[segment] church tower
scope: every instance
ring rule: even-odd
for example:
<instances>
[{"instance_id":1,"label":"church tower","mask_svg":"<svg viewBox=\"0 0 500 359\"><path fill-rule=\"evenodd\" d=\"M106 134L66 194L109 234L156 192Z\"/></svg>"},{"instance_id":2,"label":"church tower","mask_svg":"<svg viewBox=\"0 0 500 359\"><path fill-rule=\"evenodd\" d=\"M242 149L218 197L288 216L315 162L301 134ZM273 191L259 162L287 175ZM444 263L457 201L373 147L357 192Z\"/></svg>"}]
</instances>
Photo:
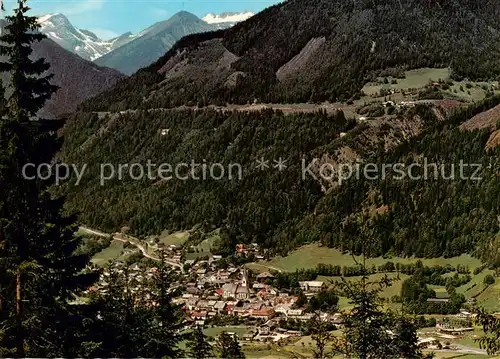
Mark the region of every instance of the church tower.
<instances>
[{"instance_id":1,"label":"church tower","mask_svg":"<svg viewBox=\"0 0 500 359\"><path fill-rule=\"evenodd\" d=\"M248 287L248 274L246 268L243 268L241 272L242 272L242 287Z\"/></svg>"}]
</instances>

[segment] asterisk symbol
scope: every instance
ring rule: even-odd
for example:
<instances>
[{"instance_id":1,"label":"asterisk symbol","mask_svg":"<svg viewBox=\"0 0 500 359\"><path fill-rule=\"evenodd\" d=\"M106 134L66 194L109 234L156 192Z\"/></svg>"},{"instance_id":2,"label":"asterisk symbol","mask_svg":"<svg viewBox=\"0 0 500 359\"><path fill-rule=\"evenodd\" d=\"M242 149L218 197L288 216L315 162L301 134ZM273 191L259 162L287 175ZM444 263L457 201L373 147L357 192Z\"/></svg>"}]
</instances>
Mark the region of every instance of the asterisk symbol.
<instances>
[{"instance_id":1,"label":"asterisk symbol","mask_svg":"<svg viewBox=\"0 0 500 359\"><path fill-rule=\"evenodd\" d=\"M262 171L268 168L269 168L269 161L264 159L263 157L259 160L258 158L256 161L257 163L256 168L261 170Z\"/></svg>"},{"instance_id":2,"label":"asterisk symbol","mask_svg":"<svg viewBox=\"0 0 500 359\"><path fill-rule=\"evenodd\" d=\"M288 161L286 160L281 157L277 160L274 160L274 168L276 168L280 171L282 171L287 168L286 162Z\"/></svg>"}]
</instances>

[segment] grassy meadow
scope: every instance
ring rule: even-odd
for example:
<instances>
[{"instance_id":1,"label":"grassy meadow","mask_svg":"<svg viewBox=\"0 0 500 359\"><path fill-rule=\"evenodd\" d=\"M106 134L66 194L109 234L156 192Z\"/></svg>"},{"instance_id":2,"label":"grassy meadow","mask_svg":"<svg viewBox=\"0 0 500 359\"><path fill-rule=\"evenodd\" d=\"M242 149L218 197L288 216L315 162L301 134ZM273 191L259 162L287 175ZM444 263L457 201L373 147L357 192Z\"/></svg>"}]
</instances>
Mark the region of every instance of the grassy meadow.
<instances>
[{"instance_id":1,"label":"grassy meadow","mask_svg":"<svg viewBox=\"0 0 500 359\"><path fill-rule=\"evenodd\" d=\"M476 275L472 275L474 269L481 266L481 261L468 255L462 255L458 257L448 258L441 257L437 258L425 258L421 259L413 258L389 257L366 258L367 267L382 265L389 261L404 264L414 263L420 259L425 266L443 265L450 264L454 267L458 265L467 266L471 272L472 279L469 283L457 288L457 293L463 293L466 298L476 298L478 304L488 310L494 312L500 312L500 280L488 287L483 284L484 278L487 274L493 274L493 270L484 270ZM317 244L309 244L289 253L287 257L276 257L269 261L247 264L247 267L257 272L276 270L284 272L292 272L299 269L311 269L316 267L319 263L343 266L352 266L363 261L359 256L352 256L335 249L324 247ZM393 280L392 285L382 291L381 296L388 300L388 306L398 309L400 305L390 303L389 298L400 294L402 283L409 276L404 274L388 273L387 276ZM429 286L436 291L437 298L446 298L448 295L444 286ZM317 279L334 286L336 282L340 281L342 277L329 277L319 276ZM349 309L350 305L346 298L340 298L339 306L343 309ZM370 280L376 280L381 278L386 274L378 273L370 276ZM359 280L359 277L349 277L344 280L352 281ZM455 272L447 274L452 276Z\"/></svg>"},{"instance_id":2,"label":"grassy meadow","mask_svg":"<svg viewBox=\"0 0 500 359\"><path fill-rule=\"evenodd\" d=\"M324 247L317 244L309 244L291 252L285 257L276 257L269 261L260 262L256 265L250 264L249 267L260 272L266 271L271 268L276 270L287 271L293 271L304 268L315 268L319 263L346 266L352 266L356 264L356 261L361 262L363 257L346 254L336 249ZM458 264L468 266L471 271L475 268L481 266L481 261L468 255L463 255L459 257L447 258L439 257L441 258L420 259L423 263L425 266L442 265L448 264L455 266ZM379 257L375 258L366 258L366 264L369 268L373 265L378 266L390 261L403 264L414 263L419 259L413 258L389 257Z\"/></svg>"},{"instance_id":3,"label":"grassy meadow","mask_svg":"<svg viewBox=\"0 0 500 359\"><path fill-rule=\"evenodd\" d=\"M388 90L393 89L397 91L407 91L411 89L419 89L423 88L431 82L442 80L446 81L450 79L450 68L421 68L413 70L405 71L405 79L399 79L388 77L388 84L379 83L384 79L379 78L377 83L367 83L362 90L367 96L377 96L382 89ZM490 89L497 82L487 82L481 81L477 82L469 81L453 81L453 85L446 92L450 97L454 97L458 100L470 102L477 101L484 99L486 95L485 89ZM403 97L398 97L396 93L395 95L390 96L394 100L401 101ZM398 83L391 84L394 79ZM496 93L500 93L497 89Z\"/></svg>"},{"instance_id":4,"label":"grassy meadow","mask_svg":"<svg viewBox=\"0 0 500 359\"><path fill-rule=\"evenodd\" d=\"M109 246L93 256L92 261L95 265L102 266L109 262L117 259L123 255L124 249L124 243L120 241L113 240Z\"/></svg>"},{"instance_id":5,"label":"grassy meadow","mask_svg":"<svg viewBox=\"0 0 500 359\"><path fill-rule=\"evenodd\" d=\"M171 233L167 231L163 231L158 238L159 238L159 242L166 246L174 245L181 246L189 239L189 232L185 231L182 231Z\"/></svg>"},{"instance_id":6,"label":"grassy meadow","mask_svg":"<svg viewBox=\"0 0 500 359\"><path fill-rule=\"evenodd\" d=\"M217 229L207 235L207 237L200 243L192 248L195 252L186 252L186 259L195 259L212 255L211 250L213 246L215 241L220 237L220 231L221 230Z\"/></svg>"},{"instance_id":7,"label":"grassy meadow","mask_svg":"<svg viewBox=\"0 0 500 359\"><path fill-rule=\"evenodd\" d=\"M385 84L369 83L364 86L362 90L366 95L371 96L379 94L381 89L386 89L405 90L425 87L429 82L441 80L447 80L450 76L450 70L447 68L422 68L404 72L406 76L404 79L397 79L390 77L388 77L389 84ZM396 80L397 84L391 84L391 80Z\"/></svg>"}]
</instances>

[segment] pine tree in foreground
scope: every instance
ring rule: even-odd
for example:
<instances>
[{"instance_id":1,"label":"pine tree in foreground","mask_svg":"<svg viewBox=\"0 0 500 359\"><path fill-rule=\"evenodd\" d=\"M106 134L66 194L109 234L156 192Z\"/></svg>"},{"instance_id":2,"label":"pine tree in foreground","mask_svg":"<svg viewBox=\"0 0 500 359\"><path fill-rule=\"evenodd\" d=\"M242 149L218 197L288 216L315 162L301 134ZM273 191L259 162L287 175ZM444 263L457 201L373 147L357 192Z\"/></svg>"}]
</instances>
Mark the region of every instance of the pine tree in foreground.
<instances>
[{"instance_id":1,"label":"pine tree in foreground","mask_svg":"<svg viewBox=\"0 0 500 359\"><path fill-rule=\"evenodd\" d=\"M500 353L500 319L493 315L488 313L483 309L476 309L476 316L475 320L476 324L481 325L485 334L480 338L476 340L480 345L481 348L487 350L488 355L494 355Z\"/></svg>"},{"instance_id":2,"label":"pine tree in foreground","mask_svg":"<svg viewBox=\"0 0 500 359\"><path fill-rule=\"evenodd\" d=\"M151 300L158 305L152 306L152 322L157 324L154 331L150 333L154 338L153 342L148 344L155 357L182 357L183 351L179 349L178 344L185 339L184 335L180 334L184 318L184 314L177 305L173 303L173 298L180 293L172 285L177 281L178 276L167 262L167 255L165 251L161 249L160 254L161 263L158 264L156 273L154 279L152 291L153 295Z\"/></svg>"},{"instance_id":3,"label":"pine tree in foreground","mask_svg":"<svg viewBox=\"0 0 500 359\"><path fill-rule=\"evenodd\" d=\"M159 263L146 263L157 267L153 278L140 283L140 289L137 281L130 275L126 266L122 267L118 265L110 269L107 291L98 296L90 305L98 314L92 319L90 327L87 331L86 342L88 352L84 356L93 357L119 357L176 358L183 357L183 351L179 349L179 343L185 338L181 333L183 318L181 310L171 302L176 293L171 286L176 279L176 274L165 261L165 255L162 254L163 261ZM147 264L139 263L140 267Z\"/></svg>"},{"instance_id":4,"label":"pine tree in foreground","mask_svg":"<svg viewBox=\"0 0 500 359\"><path fill-rule=\"evenodd\" d=\"M190 357L198 359L210 358L213 357L213 352L212 347L207 340L207 336L203 332L202 326L197 326L197 328L191 333L191 337L189 342L187 345L189 356Z\"/></svg>"},{"instance_id":5,"label":"pine tree in foreground","mask_svg":"<svg viewBox=\"0 0 500 359\"><path fill-rule=\"evenodd\" d=\"M245 356L236 338L232 336L225 332L222 332L218 337L216 341L215 348L218 353L218 358L231 359L244 359Z\"/></svg>"},{"instance_id":6,"label":"pine tree in foreground","mask_svg":"<svg viewBox=\"0 0 500 359\"><path fill-rule=\"evenodd\" d=\"M75 217L62 215L63 199L52 197L48 190L54 183L53 175L44 179L36 178L34 168L43 163L51 163L60 143L55 134L55 125L59 122L37 121L37 114L57 88L49 83L52 76L43 74L50 68L43 58L35 61L31 60L32 44L43 39L44 35L38 32L37 18L25 15L29 10L25 0L19 0L13 16L6 17L7 24L0 39L0 53L5 61L0 63L0 72L10 72L9 95L3 115L0 120L0 223L0 356L29 357L64 356L75 356L78 340L79 307L69 304L82 289L87 287L94 279L93 274L82 274L89 260L87 255L73 255L80 244L80 239L74 236L76 230ZM23 175L23 169L28 169L25 174L34 179L26 179ZM28 163L33 166L25 168Z\"/></svg>"},{"instance_id":7,"label":"pine tree in foreground","mask_svg":"<svg viewBox=\"0 0 500 359\"><path fill-rule=\"evenodd\" d=\"M320 318L319 313L316 313L314 317L311 320L310 326L311 328L311 339L315 342L315 347L313 350L313 358L324 359L331 356L327 350L327 346L331 343L333 336L330 332L328 324Z\"/></svg>"},{"instance_id":8,"label":"pine tree in foreground","mask_svg":"<svg viewBox=\"0 0 500 359\"><path fill-rule=\"evenodd\" d=\"M332 345L334 354L363 359L375 359L410 358L414 359L421 358L433 358L432 354L423 354L419 348L415 325L407 318L384 308L384 301L380 295L384 288L391 286L392 280L386 276L382 279L374 280L370 279L366 265L366 258L363 254L363 261L360 263L353 257L362 270L362 276L360 280L351 282L344 279L338 284L337 290L339 295L347 298L352 306L351 311L343 314L343 327L342 336L334 338ZM368 248L373 245L373 218L367 211L358 218L359 234L363 244L362 253L366 253ZM373 197L377 193L372 193Z\"/></svg>"}]
</instances>

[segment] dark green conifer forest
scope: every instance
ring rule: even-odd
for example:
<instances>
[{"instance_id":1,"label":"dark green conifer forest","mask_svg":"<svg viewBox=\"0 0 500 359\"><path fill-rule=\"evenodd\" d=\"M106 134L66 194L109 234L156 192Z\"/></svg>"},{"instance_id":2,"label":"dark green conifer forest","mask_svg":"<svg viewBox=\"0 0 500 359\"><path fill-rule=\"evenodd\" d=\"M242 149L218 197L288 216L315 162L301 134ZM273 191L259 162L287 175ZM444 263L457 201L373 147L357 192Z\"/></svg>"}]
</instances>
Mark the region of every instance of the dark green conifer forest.
<instances>
[{"instance_id":1,"label":"dark green conifer forest","mask_svg":"<svg viewBox=\"0 0 500 359\"><path fill-rule=\"evenodd\" d=\"M360 253L361 245L356 227L356 214L368 208L372 210L386 206L389 211L376 215L376 227L373 234L375 242L368 255L377 256L390 252L398 255L423 257L454 256L466 253L480 255L498 231L499 189L497 176L499 149L485 150L485 145L490 135L488 131L461 131L457 126L479 112L498 105L498 98L493 98L458 111L447 120L440 121L434 112L422 106L408 115L425 119L428 124L422 133L388 151L361 145L365 133L361 124L348 136L339 140L338 135L353 126L342 114L328 115L323 113L286 115L271 111L246 113L205 110L196 112L174 110L150 113L146 111L112 115L100 118L95 114L77 114L68 122L62 159L69 163L110 163L114 165L140 163L145 167L147 158L154 164L192 162L242 164L243 180L187 180L131 179L128 170L121 181L116 178L100 185L98 166L91 167L78 187L68 183L61 189L68 195L68 208L74 211L80 209L82 220L91 226L111 232L127 225L138 235L159 233L164 229L190 229L200 224L207 230L221 228L228 234L222 248L240 241L256 241L269 248L272 254L284 254L302 244L319 241L325 245ZM438 165L438 178L434 180L395 179L397 174L389 171L385 179L352 178L333 188L308 173L303 177L303 169L315 158L320 159L326 154L333 156L337 149L351 144L362 157L364 163L387 164L422 162ZM272 168L267 171L256 169L258 159L265 158L271 161L280 157L287 159L288 167L283 171ZM453 165L458 179L460 161L477 166L464 170L467 178L455 180L442 179L450 177ZM470 179L479 165L481 180ZM424 176L421 166L413 171L415 176ZM167 136L160 136L161 129L171 129ZM432 175L435 170L431 167L426 171ZM367 208L367 199L374 199Z\"/></svg>"}]
</instances>

